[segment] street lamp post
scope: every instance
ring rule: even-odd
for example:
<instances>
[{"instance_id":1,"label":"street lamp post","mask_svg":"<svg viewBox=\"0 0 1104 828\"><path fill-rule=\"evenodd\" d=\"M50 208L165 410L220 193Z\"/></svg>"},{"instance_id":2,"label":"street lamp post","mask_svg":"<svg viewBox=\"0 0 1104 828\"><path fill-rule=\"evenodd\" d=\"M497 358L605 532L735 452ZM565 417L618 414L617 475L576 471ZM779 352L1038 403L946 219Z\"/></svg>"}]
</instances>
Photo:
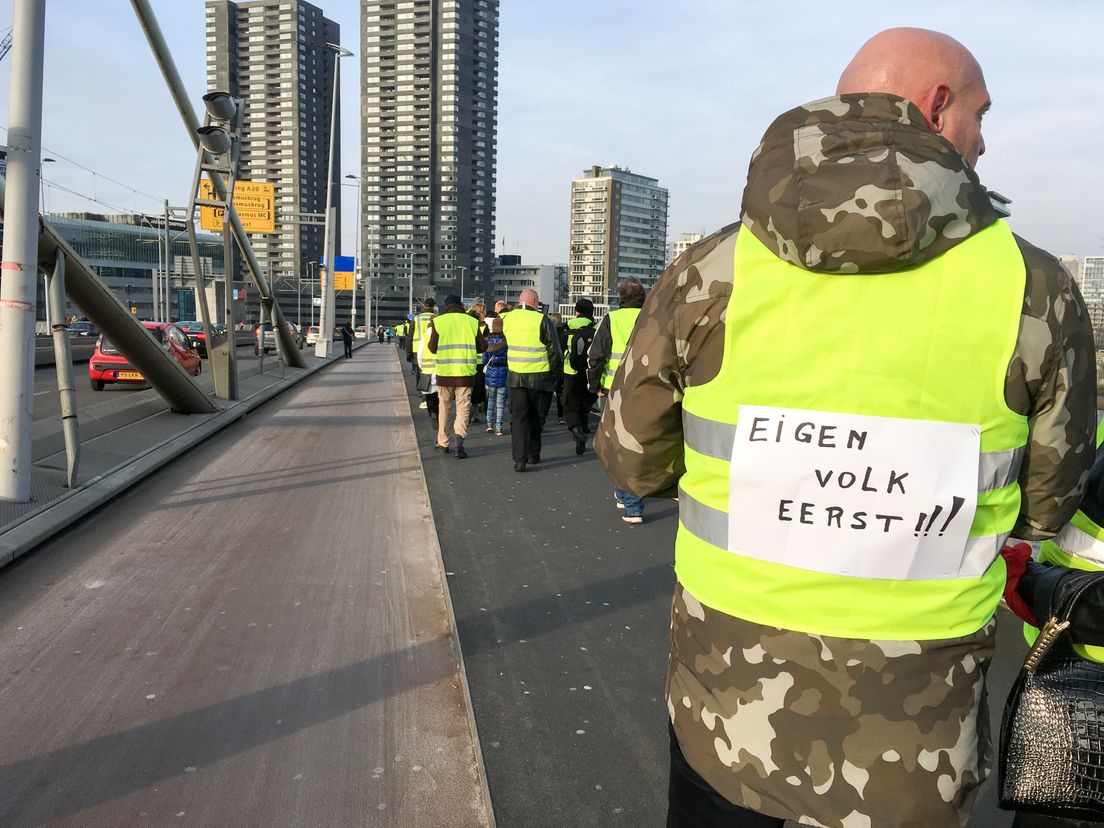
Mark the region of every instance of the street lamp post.
<instances>
[{"instance_id":1,"label":"street lamp post","mask_svg":"<svg viewBox=\"0 0 1104 828\"><path fill-rule=\"evenodd\" d=\"M465 301L464 284L464 278L467 268L462 266L456 266L456 269L460 270L460 292L461 302Z\"/></svg>"},{"instance_id":2,"label":"street lamp post","mask_svg":"<svg viewBox=\"0 0 1104 828\"><path fill-rule=\"evenodd\" d=\"M332 338L336 320L335 309L335 278L333 236L335 230L334 181L336 160L335 156L340 57L353 56L353 53L337 44L317 41L314 45L318 48L331 50L334 54L332 95L330 127L324 238L324 257L325 286L320 317L320 330L315 352L318 357L329 357L332 351Z\"/></svg>"}]
</instances>

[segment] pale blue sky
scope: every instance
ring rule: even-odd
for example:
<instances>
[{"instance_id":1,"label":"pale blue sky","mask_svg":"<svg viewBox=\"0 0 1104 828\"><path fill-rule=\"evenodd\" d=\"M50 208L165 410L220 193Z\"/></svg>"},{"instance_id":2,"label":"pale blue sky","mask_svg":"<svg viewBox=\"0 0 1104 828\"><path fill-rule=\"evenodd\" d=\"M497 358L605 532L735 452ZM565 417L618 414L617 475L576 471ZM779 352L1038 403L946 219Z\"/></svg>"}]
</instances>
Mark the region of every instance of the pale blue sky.
<instances>
[{"instance_id":1,"label":"pale blue sky","mask_svg":"<svg viewBox=\"0 0 1104 828\"><path fill-rule=\"evenodd\" d=\"M682 232L711 231L737 218L749 155L769 121L787 108L831 94L840 69L866 37L888 26L913 25L944 30L969 46L985 70L994 105L985 122L987 153L977 165L983 183L1013 198L1013 229L1054 253L1104 254L1101 201L1104 173L1099 144L1104 124L1104 66L1099 45L1104 29L1104 3L1095 0L854 4L855 14L840 15L843 4L792 0L786 3L700 0L677 4L655 0L504 0L501 5L497 238L532 264L567 260L569 181L591 164L617 164L656 178L671 191L669 241ZM153 202L65 162L47 165L47 179L131 210L156 210L160 199L184 203L195 157L127 0L48 0L44 147L154 196ZM205 87L203 0L152 0L179 67L197 102ZM358 60L343 61L342 173L359 174ZM358 0L330 0L318 4L342 26L343 44L358 53ZM48 208L106 210L83 199L48 187ZM343 252L352 252L354 189L346 188ZM0 65L0 124L7 125L8 59ZM10 24L11 3L0 9L0 28Z\"/></svg>"}]
</instances>

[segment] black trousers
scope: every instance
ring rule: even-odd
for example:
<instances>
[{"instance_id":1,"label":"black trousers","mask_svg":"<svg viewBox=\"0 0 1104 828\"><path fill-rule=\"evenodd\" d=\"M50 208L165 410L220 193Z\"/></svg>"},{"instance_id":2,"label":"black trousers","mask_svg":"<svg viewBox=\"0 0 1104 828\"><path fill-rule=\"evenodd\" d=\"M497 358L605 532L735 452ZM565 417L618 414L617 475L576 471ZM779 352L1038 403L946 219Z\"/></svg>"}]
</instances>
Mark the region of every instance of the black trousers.
<instances>
[{"instance_id":1,"label":"black trousers","mask_svg":"<svg viewBox=\"0 0 1104 828\"><path fill-rule=\"evenodd\" d=\"M585 373L564 374L564 414L566 425L569 431L576 426L581 427L585 432L589 432L589 412L596 398L588 389Z\"/></svg>"},{"instance_id":2,"label":"black trousers","mask_svg":"<svg viewBox=\"0 0 1104 828\"><path fill-rule=\"evenodd\" d=\"M783 828L785 820L760 814L734 805L719 794L695 771L688 764L679 746L673 728L669 725L671 764L669 787L669 805L666 828Z\"/></svg>"},{"instance_id":3,"label":"black trousers","mask_svg":"<svg viewBox=\"0 0 1104 828\"><path fill-rule=\"evenodd\" d=\"M508 400L511 418L511 432L512 454L515 463L527 463L530 458L539 457L541 450L541 438L544 422L551 404L552 392L510 387L508 394Z\"/></svg>"},{"instance_id":4,"label":"black trousers","mask_svg":"<svg viewBox=\"0 0 1104 828\"><path fill-rule=\"evenodd\" d=\"M344 348L344 354L346 358L352 358L352 340L343 340Z\"/></svg>"}]
</instances>

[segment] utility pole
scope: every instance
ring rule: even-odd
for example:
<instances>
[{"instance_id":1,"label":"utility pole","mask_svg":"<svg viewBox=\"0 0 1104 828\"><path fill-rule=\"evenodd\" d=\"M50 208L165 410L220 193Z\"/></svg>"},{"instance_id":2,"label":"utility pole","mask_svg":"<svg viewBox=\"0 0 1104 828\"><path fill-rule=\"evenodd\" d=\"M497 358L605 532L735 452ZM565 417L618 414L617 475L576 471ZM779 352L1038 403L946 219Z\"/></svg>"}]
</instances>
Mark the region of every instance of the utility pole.
<instances>
[{"instance_id":1,"label":"utility pole","mask_svg":"<svg viewBox=\"0 0 1104 828\"><path fill-rule=\"evenodd\" d=\"M45 0L13 0L12 56L10 80L8 148L4 210L5 223L0 274L0 501L29 502L31 497L31 439L38 262L39 210L39 180L41 173L41 135Z\"/></svg>"}]
</instances>

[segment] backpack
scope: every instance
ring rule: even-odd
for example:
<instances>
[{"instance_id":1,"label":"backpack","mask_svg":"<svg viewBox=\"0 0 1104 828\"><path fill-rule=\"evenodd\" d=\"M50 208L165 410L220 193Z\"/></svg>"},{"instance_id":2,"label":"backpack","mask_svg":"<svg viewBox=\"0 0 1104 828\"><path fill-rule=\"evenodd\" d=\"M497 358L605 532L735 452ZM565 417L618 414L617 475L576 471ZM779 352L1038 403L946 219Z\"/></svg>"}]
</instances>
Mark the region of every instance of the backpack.
<instances>
[{"instance_id":1,"label":"backpack","mask_svg":"<svg viewBox=\"0 0 1104 828\"><path fill-rule=\"evenodd\" d=\"M588 368L588 352L596 330L596 325L593 324L582 328L568 330L568 338L567 356L571 368L577 372L585 374Z\"/></svg>"}]
</instances>

